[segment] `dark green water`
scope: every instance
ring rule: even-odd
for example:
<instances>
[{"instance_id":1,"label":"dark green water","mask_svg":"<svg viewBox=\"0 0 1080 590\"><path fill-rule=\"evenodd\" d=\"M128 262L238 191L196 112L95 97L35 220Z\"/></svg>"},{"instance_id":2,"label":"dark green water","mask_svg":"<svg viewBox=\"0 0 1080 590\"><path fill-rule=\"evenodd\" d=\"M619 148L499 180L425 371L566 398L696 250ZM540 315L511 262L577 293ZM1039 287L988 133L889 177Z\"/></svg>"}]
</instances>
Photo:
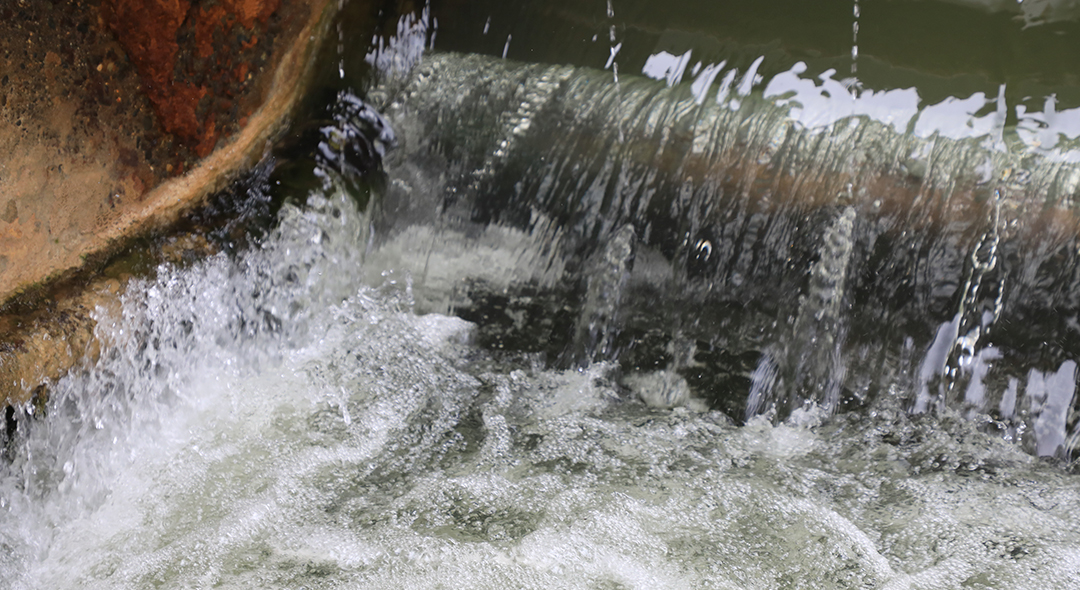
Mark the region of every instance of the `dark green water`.
<instances>
[{"instance_id":1,"label":"dark green water","mask_svg":"<svg viewBox=\"0 0 1080 590\"><path fill-rule=\"evenodd\" d=\"M610 19L603 1L581 2L557 1L547 2L481 3L438 2L431 7L440 22L435 47L446 50L501 56L508 36L512 37L506 56L512 59L602 68L609 58L611 26L615 27L616 43L623 43L617 59L622 73L639 74L649 56L663 50L679 56L690 49L696 62L715 63L724 60L743 71L760 56L766 57L760 73L767 79L801 61L808 64L811 76L833 68L840 78L851 75L853 45L858 45L857 76L863 88L878 90L915 87L926 104L934 104L949 97L966 98L977 91L995 97L999 86L1005 84L1008 103L1042 111L1044 97L1053 94L1066 107L1080 106L1080 24L1072 18L1030 26L1011 2L999 4L1014 10L994 12L971 7L981 3L889 0L804 2L781 0L750 2L638 1L613 3ZM857 37L852 27L858 21Z\"/></svg>"}]
</instances>

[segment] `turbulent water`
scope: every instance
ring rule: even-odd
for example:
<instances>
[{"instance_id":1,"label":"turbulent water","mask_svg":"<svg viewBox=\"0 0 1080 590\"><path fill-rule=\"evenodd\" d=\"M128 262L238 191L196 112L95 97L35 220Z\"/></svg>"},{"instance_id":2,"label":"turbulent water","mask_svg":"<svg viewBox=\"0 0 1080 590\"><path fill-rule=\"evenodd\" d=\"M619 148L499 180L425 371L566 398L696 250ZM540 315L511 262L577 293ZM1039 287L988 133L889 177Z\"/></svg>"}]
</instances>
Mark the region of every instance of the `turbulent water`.
<instances>
[{"instance_id":1,"label":"turbulent water","mask_svg":"<svg viewBox=\"0 0 1080 590\"><path fill-rule=\"evenodd\" d=\"M996 343L985 336L1021 300L1060 310L1071 304L1068 240L1024 241L1003 219L1031 232L1022 208L992 207L1075 190L1068 146L1017 156L996 137L918 134L945 111L924 108L901 124L832 117L827 107L790 110L751 89L762 81L713 64L700 71L709 84L673 88L629 76L423 53L430 34L427 11L400 21L390 54L373 52L370 61L414 93L393 103L376 88L369 103L342 92L314 156L317 188L285 202L269 230L249 247L185 265L164 265L129 287L120 312L98 311L102 358L50 385L48 405L22 408L0 464L0 587L15 590L85 588L503 588L944 589L1080 588L1080 481L1069 466L1076 370L1070 335L1025 357L1022 337ZM697 220L693 233L723 226L715 184L681 179L674 152L708 153L724 141L738 142L740 121L753 140L739 154L752 167L790 158L804 165L851 171L860 136L919 152L887 160L921 199L963 172L990 188L963 203L983 203L940 227L878 252L864 241L920 228L926 217L873 214L874 194L830 186L824 207L744 209L738 239L649 228L611 203L661 202L651 219ZM918 270L914 300L851 296L877 276L902 275L907 263ZM962 107L964 129L1003 132L1003 120ZM860 378L876 383L875 394L844 405ZM837 125L828 134L804 132L815 115ZM1027 272L1019 260L1033 251L1052 263ZM702 394L718 388L739 398L729 407ZM720 264L740 243L757 258ZM741 118L739 108L769 110L771 119ZM792 72L771 76L774 84L801 84ZM856 306L885 312L853 322ZM801 403L778 408L774 389ZM424 81L456 92L416 91ZM826 76L811 92L835 90ZM421 82L404 78L419 61ZM366 186L386 188L369 202ZM618 52L612 26L610 66ZM383 170L364 168L386 155Z\"/></svg>"},{"instance_id":2,"label":"turbulent water","mask_svg":"<svg viewBox=\"0 0 1080 590\"><path fill-rule=\"evenodd\" d=\"M476 326L455 317L414 314L408 277L390 277L374 288L361 283L364 217L350 198L334 193L282 211L280 225L261 245L235 259L220 255L187 268L162 267L157 278L131 288L121 317L103 317L102 335L116 343L99 364L57 383L46 419L30 422L11 445L0 488L0 579L10 588L983 588L1067 588L1080 579L1080 482L952 414L913 417L893 407L829 419L806 412L779 426L760 418L737 428L721 413L651 408L613 381L609 364L562 371L547 369L532 355L494 357L471 342Z\"/></svg>"}]
</instances>

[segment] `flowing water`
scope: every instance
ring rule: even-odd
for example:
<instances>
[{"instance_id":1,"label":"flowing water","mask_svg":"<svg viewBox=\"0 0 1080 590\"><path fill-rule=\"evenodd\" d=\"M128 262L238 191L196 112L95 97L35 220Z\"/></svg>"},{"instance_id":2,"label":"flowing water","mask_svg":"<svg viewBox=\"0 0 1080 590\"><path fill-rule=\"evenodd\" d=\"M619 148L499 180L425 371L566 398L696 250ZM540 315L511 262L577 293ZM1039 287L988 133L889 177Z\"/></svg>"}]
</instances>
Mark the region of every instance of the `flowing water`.
<instances>
[{"instance_id":1,"label":"flowing water","mask_svg":"<svg viewBox=\"0 0 1080 590\"><path fill-rule=\"evenodd\" d=\"M1080 481L1074 473L1078 245L1070 206L1077 183L1072 80L1059 63L1029 58L961 68L882 43L881 16L930 14L929 22L989 24L1018 49L1073 43L1078 30L1068 4L864 2L828 3L810 18L790 3L770 42L748 6L678 8L658 18L655 2L497 4L447 2L383 23L394 34L370 45L368 33L333 60L333 78L358 90L336 94L310 148L244 185L247 200L275 203L272 223L240 246L188 265L163 265L128 289L120 312L99 311L103 358L50 385L48 403L11 413L0 476L0 588L1080 588ZM375 74L357 74L364 54Z\"/></svg>"}]
</instances>

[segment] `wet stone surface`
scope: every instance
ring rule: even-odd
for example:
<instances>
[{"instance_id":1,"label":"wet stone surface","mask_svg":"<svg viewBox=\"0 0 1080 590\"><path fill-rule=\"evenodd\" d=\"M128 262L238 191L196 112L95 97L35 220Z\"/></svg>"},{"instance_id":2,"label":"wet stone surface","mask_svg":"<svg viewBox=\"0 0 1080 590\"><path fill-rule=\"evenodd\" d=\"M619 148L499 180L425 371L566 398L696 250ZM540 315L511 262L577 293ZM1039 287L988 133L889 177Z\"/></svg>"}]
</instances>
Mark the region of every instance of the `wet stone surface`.
<instances>
[{"instance_id":1,"label":"wet stone surface","mask_svg":"<svg viewBox=\"0 0 1080 590\"><path fill-rule=\"evenodd\" d=\"M0 303L85 263L146 216L149 194L165 180L183 175L241 130L266 97L275 64L319 2L235 1L162 3L155 0L108 0L70 3L6 2L0 9L0 154L0 284Z\"/></svg>"},{"instance_id":2,"label":"wet stone surface","mask_svg":"<svg viewBox=\"0 0 1080 590\"><path fill-rule=\"evenodd\" d=\"M201 2L145 0L94 0L66 2L0 2L0 315L0 399L23 401L40 378L54 378L87 356L93 359L91 314L97 274L126 250L156 249L181 220L265 156L269 145L282 133L312 74L312 60L335 12L326 0L214 0Z\"/></svg>"}]
</instances>

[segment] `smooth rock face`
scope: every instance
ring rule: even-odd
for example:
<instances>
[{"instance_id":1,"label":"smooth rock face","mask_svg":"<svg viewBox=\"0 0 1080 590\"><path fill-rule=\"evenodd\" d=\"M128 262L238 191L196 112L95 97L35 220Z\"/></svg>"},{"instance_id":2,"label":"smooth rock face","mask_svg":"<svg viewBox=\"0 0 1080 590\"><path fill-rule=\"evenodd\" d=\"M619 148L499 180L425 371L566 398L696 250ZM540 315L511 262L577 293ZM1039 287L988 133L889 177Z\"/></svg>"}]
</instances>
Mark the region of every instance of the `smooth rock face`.
<instances>
[{"instance_id":1,"label":"smooth rock face","mask_svg":"<svg viewBox=\"0 0 1080 590\"><path fill-rule=\"evenodd\" d=\"M88 258L100 258L136 233L169 223L232 175L263 155L266 140L281 128L280 122L296 101L313 52L333 11L325 0L222 2L194 6L183 0L106 0L77 3L8 3L0 9L0 183L0 302L85 266Z\"/></svg>"}]
</instances>

